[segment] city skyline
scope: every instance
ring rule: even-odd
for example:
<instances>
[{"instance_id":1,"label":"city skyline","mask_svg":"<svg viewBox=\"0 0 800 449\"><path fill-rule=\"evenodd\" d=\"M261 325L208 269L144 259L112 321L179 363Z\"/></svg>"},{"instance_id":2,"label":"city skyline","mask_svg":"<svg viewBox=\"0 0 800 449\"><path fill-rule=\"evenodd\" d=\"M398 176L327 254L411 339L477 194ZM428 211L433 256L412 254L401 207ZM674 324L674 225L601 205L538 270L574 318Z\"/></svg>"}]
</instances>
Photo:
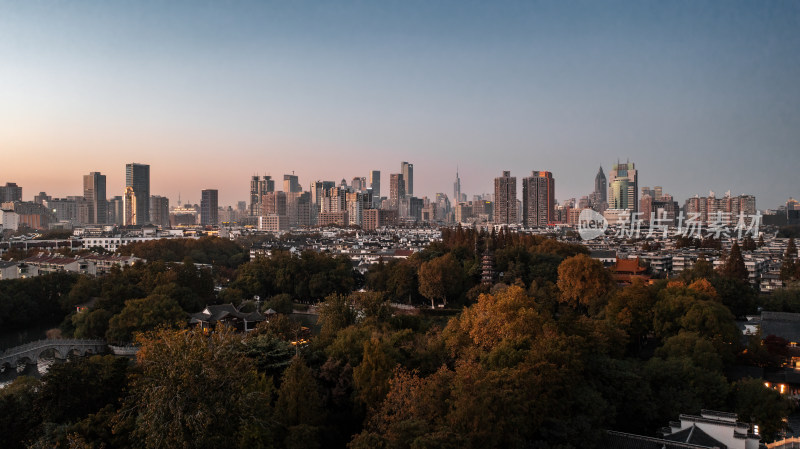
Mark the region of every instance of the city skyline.
<instances>
[{"instance_id":1,"label":"city skyline","mask_svg":"<svg viewBox=\"0 0 800 449\"><path fill-rule=\"evenodd\" d=\"M632 2L591 2L464 4L459 2L378 4L356 3L281 5L245 1L202 5L187 2L118 4L82 3L54 5L24 2L0 4L0 53L6 62L0 72L0 146L3 150L0 181L23 185L26 201L41 191L60 197L81 194L80 176L93 171L107 175L107 197L124 195L124 179L118 168L133 159L152 166L150 193L199 203L202 188L218 188L222 205L248 199L247 176L297 174L304 190L315 180L366 177L372 169L384 172L385 182L401 160L415 164L414 194L419 197L452 192L456 165L467 197L492 191L492 179L505 169L519 176L536 169L548 170L559 180L558 201L590 194L598 165L609 173L614 160L630 160L641 170L639 185L662 185L678 199L728 190L757 196L760 208L773 208L800 193L793 180L800 161L800 85L800 61L794 56L800 43L800 5L796 2L671 2L667 4Z\"/></svg>"},{"instance_id":2,"label":"city skyline","mask_svg":"<svg viewBox=\"0 0 800 449\"><path fill-rule=\"evenodd\" d=\"M245 187L237 189L245 193L241 194L228 194L229 201L220 199L218 203L220 207L235 207L240 202L245 202L249 208L251 204L254 180L264 178L270 179L261 183L268 183L274 191L286 192L286 186L290 185L294 188L300 188L295 192L312 192L314 188L314 183L324 181L333 185L338 185L340 177L334 175L308 182L308 186L295 180L303 179L300 174L283 174L283 185L274 185L275 177L271 175L256 175L248 176L243 183ZM0 185L10 183L22 189L22 201L32 201L41 193L46 193L48 197L57 198L78 197L84 194L87 175L81 175L76 178L77 192L61 194L54 192L27 187L11 179L0 179ZM759 199L758 210L775 209L786 203L786 201L796 196L789 195L773 204L768 204L758 195L751 192L741 191L730 188L720 189L708 188L683 197L674 196L681 204L690 198L707 196L713 192L717 197L723 197L728 191L733 195L751 195ZM179 200L181 204L193 204L200 205L202 200L202 192L208 189L208 185L217 185L214 179L203 181L205 187L196 192L179 190L173 196L159 191L154 191L152 187L149 188L149 195L168 198L176 207ZM567 196L560 192L564 190L576 190L561 185L556 189L554 199L557 204L564 204L571 199L577 201L585 197L590 201L597 185L597 173L591 186L583 193L576 196ZM146 168L148 181L152 186L152 179L149 174L153 165L146 163L125 163L124 168L125 174L121 175L123 187L126 185L130 166L135 166ZM468 192L461 192L467 197L467 201L471 201L474 196L480 196L494 193L494 177L488 181L489 187L482 191ZM434 202L438 194L446 194L453 204L455 204L454 198L450 198L453 193L453 186L451 181L450 192L443 189L433 193L422 193L414 197L427 197ZM125 196L125 187L118 193L109 182L106 196L109 201L116 196ZM383 195L384 198L391 199L391 179L382 182L390 184L384 187L385 191ZM611 192L613 185L613 177L604 184L609 192L609 207L614 207L611 203ZM113 180L114 176L102 171L92 171L92 174L102 175L105 184L105 177ZM635 192L636 199L634 204L639 205L638 185L645 185L641 182L637 182L635 191L632 187L631 192ZM517 198L521 200L523 196L522 183L517 186ZM511 176L520 176L524 178L528 174L511 171ZM383 170L370 170L368 174L379 173ZM633 163L629 161L619 165L626 166ZM413 167L414 163L402 162ZM520 218L522 217L521 209L518 213ZM370 187L372 183L368 183L365 188ZM246 187L249 180L250 190ZM638 176L638 164L635 170ZM671 191L680 190L671 187ZM613 167L618 163L608 164ZM226 197L220 193L219 198ZM368 178L364 176L358 176L363 179ZM459 182L463 179L458 175ZM402 185L406 185L405 178ZM347 180L346 176L340 179ZM403 189L403 194L408 195ZM220 189L212 189L220 192ZM402 177L403 173L398 173ZM614 169L609 171L613 173Z\"/></svg>"}]
</instances>

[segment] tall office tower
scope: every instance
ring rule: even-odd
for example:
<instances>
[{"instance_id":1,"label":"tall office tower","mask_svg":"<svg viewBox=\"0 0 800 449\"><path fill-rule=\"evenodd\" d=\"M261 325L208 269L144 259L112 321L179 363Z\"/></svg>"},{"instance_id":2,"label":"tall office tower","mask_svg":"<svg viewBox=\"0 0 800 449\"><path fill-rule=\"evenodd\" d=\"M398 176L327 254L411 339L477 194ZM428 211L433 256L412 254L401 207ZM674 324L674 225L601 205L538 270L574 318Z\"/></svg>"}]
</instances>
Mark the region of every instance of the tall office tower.
<instances>
[{"instance_id":1,"label":"tall office tower","mask_svg":"<svg viewBox=\"0 0 800 449\"><path fill-rule=\"evenodd\" d=\"M516 177L512 177L509 171L503 171L503 175L494 179L494 194L495 198L494 213L494 222L497 224L516 224L517 222Z\"/></svg>"},{"instance_id":2,"label":"tall office tower","mask_svg":"<svg viewBox=\"0 0 800 449\"><path fill-rule=\"evenodd\" d=\"M454 184L454 195L453 200L455 205L459 202L460 202L461 194L461 185L458 170L457 168L456 178Z\"/></svg>"},{"instance_id":3,"label":"tall office tower","mask_svg":"<svg viewBox=\"0 0 800 449\"><path fill-rule=\"evenodd\" d=\"M123 218L122 223L126 226L137 225L137 199L133 187L127 185L123 197Z\"/></svg>"},{"instance_id":4,"label":"tall office tower","mask_svg":"<svg viewBox=\"0 0 800 449\"><path fill-rule=\"evenodd\" d=\"M413 196L414 192L413 187L413 171L414 167L413 164L406 162L401 162L401 172L403 176L405 188L405 196Z\"/></svg>"},{"instance_id":5,"label":"tall office tower","mask_svg":"<svg viewBox=\"0 0 800 449\"><path fill-rule=\"evenodd\" d=\"M358 192L362 190L363 187L364 189L365 183L361 181L365 178L359 177L353 177L351 183L351 187L354 192Z\"/></svg>"},{"instance_id":6,"label":"tall office tower","mask_svg":"<svg viewBox=\"0 0 800 449\"><path fill-rule=\"evenodd\" d=\"M13 183L6 183L6 186L0 186L0 203L5 202L9 202L22 201L22 187L17 186L17 184Z\"/></svg>"},{"instance_id":7,"label":"tall office tower","mask_svg":"<svg viewBox=\"0 0 800 449\"><path fill-rule=\"evenodd\" d=\"M376 170L370 171L370 186L372 190L373 200L373 204L379 204L381 196L381 180L380 171Z\"/></svg>"},{"instance_id":8,"label":"tall office tower","mask_svg":"<svg viewBox=\"0 0 800 449\"><path fill-rule=\"evenodd\" d=\"M150 166L146 164L130 163L126 165L126 187L132 187L136 202L136 207L134 220L136 225L141 225L150 223L149 207L150 189Z\"/></svg>"},{"instance_id":9,"label":"tall office tower","mask_svg":"<svg viewBox=\"0 0 800 449\"><path fill-rule=\"evenodd\" d=\"M598 202L607 202L607 180L605 175L601 166L595 178L595 187L594 191L596 194L595 196Z\"/></svg>"},{"instance_id":10,"label":"tall office tower","mask_svg":"<svg viewBox=\"0 0 800 449\"><path fill-rule=\"evenodd\" d=\"M87 206L87 223L94 224L103 224L107 223L107 209L106 186L106 176L98 172L92 172L88 175L83 175L84 198Z\"/></svg>"},{"instance_id":11,"label":"tall office tower","mask_svg":"<svg viewBox=\"0 0 800 449\"><path fill-rule=\"evenodd\" d=\"M400 204L400 200L406 196L404 175L402 173L398 174L390 174L390 194L389 198L390 202L390 209L397 210Z\"/></svg>"},{"instance_id":12,"label":"tall office tower","mask_svg":"<svg viewBox=\"0 0 800 449\"><path fill-rule=\"evenodd\" d=\"M124 202L122 196L115 196L108 200L108 215L107 223L119 225L122 225L124 220Z\"/></svg>"},{"instance_id":13,"label":"tall office tower","mask_svg":"<svg viewBox=\"0 0 800 449\"><path fill-rule=\"evenodd\" d=\"M293 174L291 175L285 174L283 178L283 190L287 193L302 192L302 188L299 183L298 176Z\"/></svg>"},{"instance_id":14,"label":"tall office tower","mask_svg":"<svg viewBox=\"0 0 800 449\"><path fill-rule=\"evenodd\" d=\"M614 167L610 174L610 185L611 189L610 196L609 207L615 209L626 209L632 212L638 212L638 174L634 163L627 162L623 164L618 163L613 166Z\"/></svg>"},{"instance_id":15,"label":"tall office tower","mask_svg":"<svg viewBox=\"0 0 800 449\"><path fill-rule=\"evenodd\" d=\"M201 196L201 225L205 226L210 225L219 225L218 214L218 190L214 189L207 189L202 191Z\"/></svg>"},{"instance_id":16,"label":"tall office tower","mask_svg":"<svg viewBox=\"0 0 800 449\"><path fill-rule=\"evenodd\" d=\"M545 171L533 171L531 176L523 179L522 192L523 223L525 227L543 227L554 221L555 202L554 187L554 179L551 172Z\"/></svg>"},{"instance_id":17,"label":"tall office tower","mask_svg":"<svg viewBox=\"0 0 800 449\"><path fill-rule=\"evenodd\" d=\"M150 211L151 223L159 226L163 228L166 228L170 226L169 215L169 201L167 197L154 195L150 197Z\"/></svg>"}]
</instances>

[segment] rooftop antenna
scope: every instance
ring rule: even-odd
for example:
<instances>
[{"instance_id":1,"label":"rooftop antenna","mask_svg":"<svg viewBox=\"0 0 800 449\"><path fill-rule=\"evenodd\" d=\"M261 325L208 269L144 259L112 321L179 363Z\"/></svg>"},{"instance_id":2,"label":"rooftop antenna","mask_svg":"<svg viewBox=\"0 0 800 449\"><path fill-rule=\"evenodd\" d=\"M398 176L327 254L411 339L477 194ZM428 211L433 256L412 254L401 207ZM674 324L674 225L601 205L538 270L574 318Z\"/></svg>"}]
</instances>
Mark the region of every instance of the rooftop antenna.
<instances>
[{"instance_id":1,"label":"rooftop antenna","mask_svg":"<svg viewBox=\"0 0 800 449\"><path fill-rule=\"evenodd\" d=\"M178 204L179 208L181 206L181 202L180 191L179 193Z\"/></svg>"}]
</instances>

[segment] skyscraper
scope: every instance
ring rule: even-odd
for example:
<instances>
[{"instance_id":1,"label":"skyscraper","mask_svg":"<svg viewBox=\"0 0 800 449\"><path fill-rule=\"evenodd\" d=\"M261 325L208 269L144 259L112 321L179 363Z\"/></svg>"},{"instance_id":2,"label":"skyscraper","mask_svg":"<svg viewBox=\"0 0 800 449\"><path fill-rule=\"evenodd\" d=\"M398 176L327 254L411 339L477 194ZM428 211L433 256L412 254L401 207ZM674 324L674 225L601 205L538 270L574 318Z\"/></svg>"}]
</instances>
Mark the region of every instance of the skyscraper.
<instances>
[{"instance_id":1,"label":"skyscraper","mask_svg":"<svg viewBox=\"0 0 800 449\"><path fill-rule=\"evenodd\" d=\"M285 174L283 178L284 185L283 188L284 192L289 193L298 192L302 192L302 188L299 183L298 176L293 174L291 175Z\"/></svg>"},{"instance_id":2,"label":"skyscraper","mask_svg":"<svg viewBox=\"0 0 800 449\"><path fill-rule=\"evenodd\" d=\"M376 205L380 203L381 191L380 183L381 179L380 175L380 171L376 170L372 170L370 174L370 186L372 190L373 201L373 205Z\"/></svg>"},{"instance_id":3,"label":"skyscraper","mask_svg":"<svg viewBox=\"0 0 800 449\"><path fill-rule=\"evenodd\" d=\"M613 169L610 174L611 179L609 184L611 189L610 194L609 207L613 209L626 209L632 212L638 212L638 174L634 163L627 162L623 164L620 163L614 164Z\"/></svg>"},{"instance_id":4,"label":"skyscraper","mask_svg":"<svg viewBox=\"0 0 800 449\"><path fill-rule=\"evenodd\" d=\"M454 192L453 203L454 205L460 202L461 192L461 185L458 171L458 167L457 169L456 178L455 177L454 188Z\"/></svg>"},{"instance_id":5,"label":"skyscraper","mask_svg":"<svg viewBox=\"0 0 800 449\"><path fill-rule=\"evenodd\" d=\"M205 226L210 225L219 225L218 216L218 190L214 189L207 189L201 191L201 225Z\"/></svg>"},{"instance_id":6,"label":"skyscraper","mask_svg":"<svg viewBox=\"0 0 800 449\"><path fill-rule=\"evenodd\" d=\"M405 188L405 195L409 196L413 196L414 193L413 188L413 164L404 161L401 164L401 172L403 176L404 180Z\"/></svg>"},{"instance_id":7,"label":"skyscraper","mask_svg":"<svg viewBox=\"0 0 800 449\"><path fill-rule=\"evenodd\" d=\"M162 227L163 228L169 227L170 224L169 219L169 202L168 198L161 196L154 195L150 197L150 211L151 223Z\"/></svg>"},{"instance_id":8,"label":"skyscraper","mask_svg":"<svg viewBox=\"0 0 800 449\"><path fill-rule=\"evenodd\" d=\"M84 198L88 208L87 217L87 223L96 224L105 224L108 220L108 214L106 192L106 176L98 172L93 172L83 177Z\"/></svg>"},{"instance_id":9,"label":"skyscraper","mask_svg":"<svg viewBox=\"0 0 800 449\"><path fill-rule=\"evenodd\" d=\"M131 187L135 198L135 209L133 212L132 223L125 223L140 225L150 223L149 207L150 199L150 166L146 164L130 163L126 165L126 187Z\"/></svg>"},{"instance_id":10,"label":"skyscraper","mask_svg":"<svg viewBox=\"0 0 800 449\"><path fill-rule=\"evenodd\" d=\"M248 213L251 216L259 216L261 213L261 202L262 198L265 193L274 191L274 180L272 180L271 176L266 176L260 177L257 175L251 176L250 187L250 201Z\"/></svg>"},{"instance_id":11,"label":"skyscraper","mask_svg":"<svg viewBox=\"0 0 800 449\"><path fill-rule=\"evenodd\" d=\"M522 193L523 223L525 227L544 227L554 220L555 203L554 186L554 179L551 172L543 171L533 171L531 176L523 179Z\"/></svg>"},{"instance_id":12,"label":"skyscraper","mask_svg":"<svg viewBox=\"0 0 800 449\"><path fill-rule=\"evenodd\" d=\"M494 222L497 224L516 224L517 222L516 177L512 177L509 171L503 171L503 175L494 179L494 193L495 197L494 214Z\"/></svg>"},{"instance_id":13,"label":"skyscraper","mask_svg":"<svg viewBox=\"0 0 800 449\"><path fill-rule=\"evenodd\" d=\"M598 202L607 202L607 180L605 175L601 166L595 178L595 187L594 192L596 193L595 197Z\"/></svg>"},{"instance_id":14,"label":"skyscraper","mask_svg":"<svg viewBox=\"0 0 800 449\"><path fill-rule=\"evenodd\" d=\"M389 197L391 205L391 209L397 210L400 204L400 200L406 196L404 176L401 172L400 174L390 174L390 195Z\"/></svg>"},{"instance_id":15,"label":"skyscraper","mask_svg":"<svg viewBox=\"0 0 800 449\"><path fill-rule=\"evenodd\" d=\"M126 226L137 225L136 217L137 205L138 207L136 196L134 192L134 188L130 186L126 186L123 198L123 215L122 224ZM148 201L148 207L149 205L149 199Z\"/></svg>"},{"instance_id":16,"label":"skyscraper","mask_svg":"<svg viewBox=\"0 0 800 449\"><path fill-rule=\"evenodd\" d=\"M250 192L248 214L251 216L258 216L260 212L260 201L259 182L260 180L258 175L252 175L250 183Z\"/></svg>"},{"instance_id":17,"label":"skyscraper","mask_svg":"<svg viewBox=\"0 0 800 449\"><path fill-rule=\"evenodd\" d=\"M9 202L22 201L22 187L20 187L15 183L6 183L6 186L0 186L0 202Z\"/></svg>"}]
</instances>

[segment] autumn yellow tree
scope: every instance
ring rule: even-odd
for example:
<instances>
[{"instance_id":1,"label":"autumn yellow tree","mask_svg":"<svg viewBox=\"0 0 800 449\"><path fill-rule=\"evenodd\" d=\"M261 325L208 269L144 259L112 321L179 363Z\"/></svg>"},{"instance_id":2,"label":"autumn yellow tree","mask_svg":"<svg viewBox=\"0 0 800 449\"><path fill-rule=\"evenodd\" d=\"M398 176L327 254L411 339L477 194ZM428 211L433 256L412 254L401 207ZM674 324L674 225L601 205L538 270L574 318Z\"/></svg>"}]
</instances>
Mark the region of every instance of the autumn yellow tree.
<instances>
[{"instance_id":1,"label":"autumn yellow tree","mask_svg":"<svg viewBox=\"0 0 800 449\"><path fill-rule=\"evenodd\" d=\"M614 283L608 270L603 267L602 263L584 254L579 254L564 260L559 266L557 286L560 292L560 301L578 310L587 311L591 314L596 313L603 308L608 300L608 295L614 290Z\"/></svg>"}]
</instances>

